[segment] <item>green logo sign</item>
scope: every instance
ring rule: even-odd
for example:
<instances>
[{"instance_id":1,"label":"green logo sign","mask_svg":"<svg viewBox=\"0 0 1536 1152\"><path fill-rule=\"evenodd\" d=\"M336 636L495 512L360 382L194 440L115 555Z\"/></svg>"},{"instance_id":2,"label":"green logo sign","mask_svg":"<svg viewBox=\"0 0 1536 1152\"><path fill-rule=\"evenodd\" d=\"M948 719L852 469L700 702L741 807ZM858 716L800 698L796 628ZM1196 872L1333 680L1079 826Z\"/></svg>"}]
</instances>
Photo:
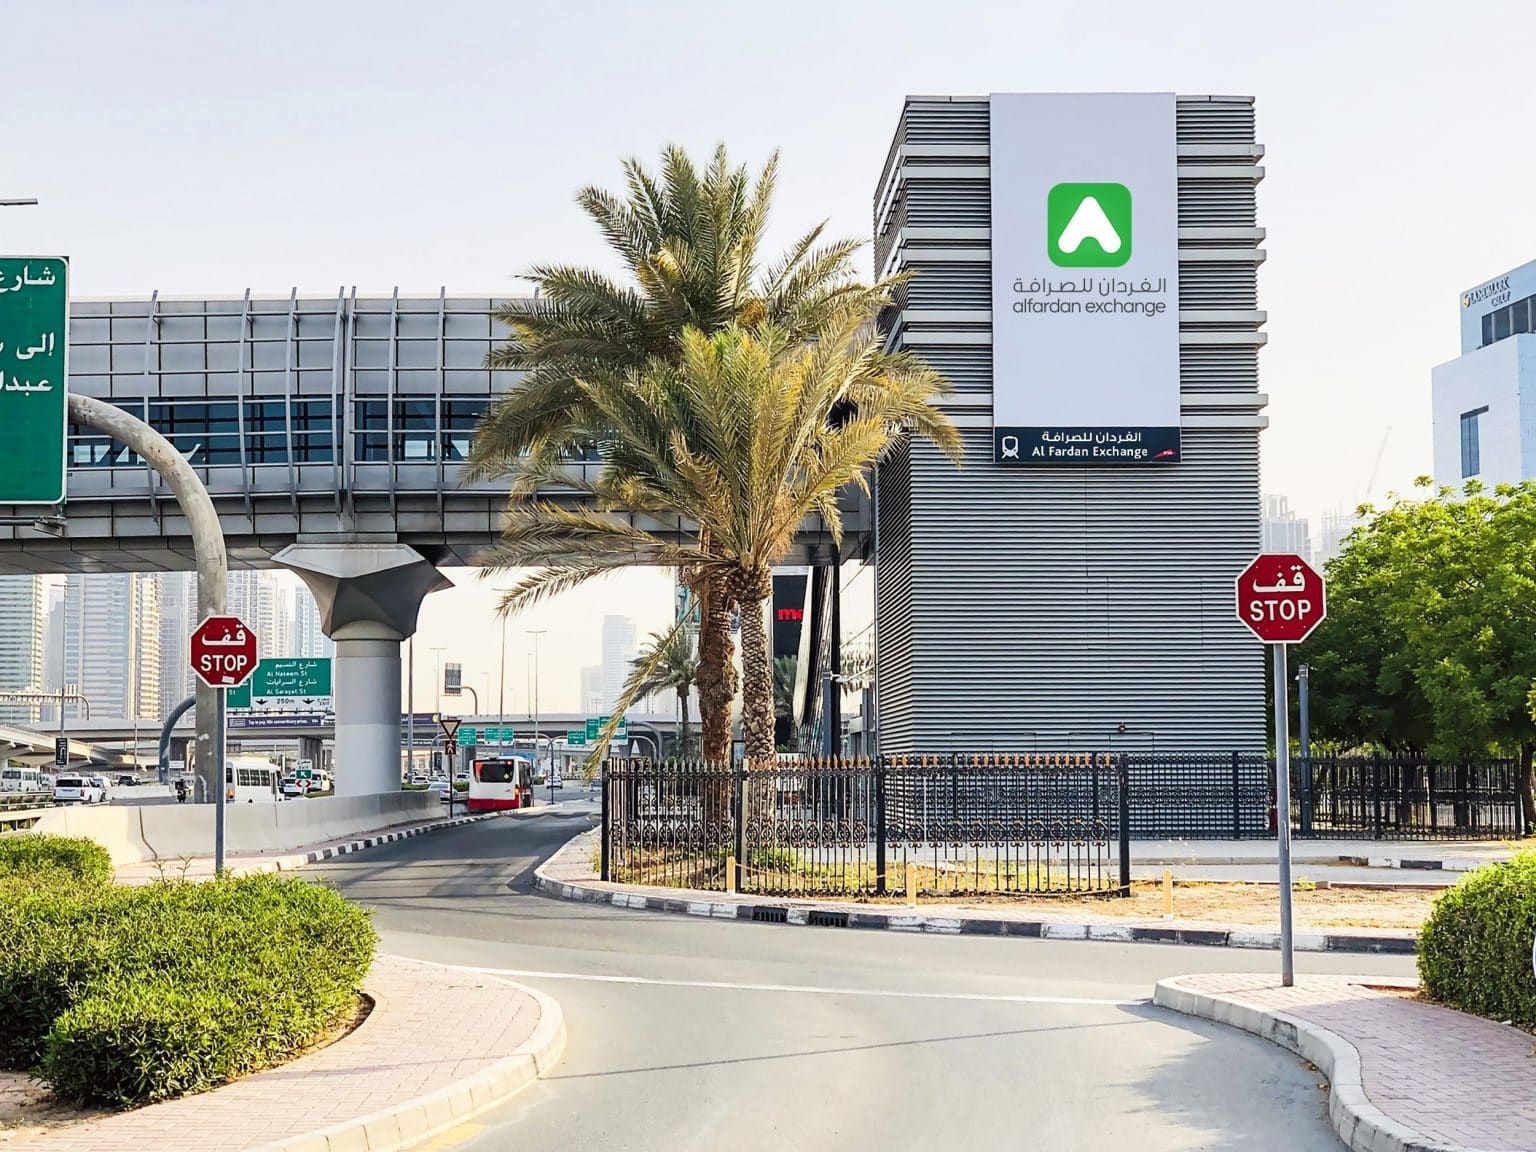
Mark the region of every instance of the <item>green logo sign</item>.
<instances>
[{"instance_id":1,"label":"green logo sign","mask_svg":"<svg viewBox=\"0 0 1536 1152\"><path fill-rule=\"evenodd\" d=\"M1132 197L1127 186L1114 183L1061 183L1049 189L1047 205L1047 252L1052 263L1064 267L1119 267L1127 263L1132 253Z\"/></svg>"},{"instance_id":2,"label":"green logo sign","mask_svg":"<svg viewBox=\"0 0 1536 1152\"><path fill-rule=\"evenodd\" d=\"M5 430L6 450L0 454L0 503L55 504L65 499L65 463L66 375L68 328L67 262L64 258L0 257L0 427Z\"/></svg>"}]
</instances>

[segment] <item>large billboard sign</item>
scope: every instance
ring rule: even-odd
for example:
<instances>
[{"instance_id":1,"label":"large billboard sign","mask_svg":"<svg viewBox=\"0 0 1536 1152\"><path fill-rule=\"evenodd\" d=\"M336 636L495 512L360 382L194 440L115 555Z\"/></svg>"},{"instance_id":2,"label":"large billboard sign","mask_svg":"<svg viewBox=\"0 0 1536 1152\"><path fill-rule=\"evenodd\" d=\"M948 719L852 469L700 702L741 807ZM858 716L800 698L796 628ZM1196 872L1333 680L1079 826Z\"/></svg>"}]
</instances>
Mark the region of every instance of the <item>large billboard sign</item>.
<instances>
[{"instance_id":1,"label":"large billboard sign","mask_svg":"<svg viewBox=\"0 0 1536 1152\"><path fill-rule=\"evenodd\" d=\"M1180 456L1176 111L1173 94L994 94L990 99L990 138L994 460L1007 465L1110 465L1177 462Z\"/></svg>"}]
</instances>

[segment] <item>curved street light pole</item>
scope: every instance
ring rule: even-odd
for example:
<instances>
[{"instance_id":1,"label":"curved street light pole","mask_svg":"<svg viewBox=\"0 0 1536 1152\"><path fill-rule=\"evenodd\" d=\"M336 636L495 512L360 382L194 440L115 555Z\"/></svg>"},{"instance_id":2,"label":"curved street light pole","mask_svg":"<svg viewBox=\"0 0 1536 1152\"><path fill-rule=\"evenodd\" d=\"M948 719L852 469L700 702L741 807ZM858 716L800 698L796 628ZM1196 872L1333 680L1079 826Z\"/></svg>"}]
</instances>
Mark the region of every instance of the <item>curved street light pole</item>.
<instances>
[{"instance_id":1,"label":"curved street light pole","mask_svg":"<svg viewBox=\"0 0 1536 1152\"><path fill-rule=\"evenodd\" d=\"M197 607L199 620L227 611L227 553L218 514L203 482L186 458L162 435L146 423L118 407L92 397L71 393L68 397L68 413L72 422L98 430L133 450L166 482L186 519L193 544L197 576ZM223 785L225 732L223 692L200 682L196 686L196 740L198 773L207 795L215 799L215 873L223 873L225 789Z\"/></svg>"}]
</instances>

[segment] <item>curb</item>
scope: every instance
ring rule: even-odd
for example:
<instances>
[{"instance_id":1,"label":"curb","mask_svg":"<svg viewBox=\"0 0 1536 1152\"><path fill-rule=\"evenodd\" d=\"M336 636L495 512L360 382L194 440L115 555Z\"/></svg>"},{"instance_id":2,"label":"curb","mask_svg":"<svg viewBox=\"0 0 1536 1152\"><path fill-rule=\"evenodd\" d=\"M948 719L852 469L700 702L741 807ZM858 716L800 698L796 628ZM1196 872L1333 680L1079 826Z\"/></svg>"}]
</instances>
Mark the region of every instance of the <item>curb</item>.
<instances>
[{"instance_id":1,"label":"curb","mask_svg":"<svg viewBox=\"0 0 1536 1152\"><path fill-rule=\"evenodd\" d=\"M1488 864L1497 862L1489 858L1413 859L1389 857L1357 856L1339 856L1338 863L1361 867L1455 872L1469 872Z\"/></svg>"},{"instance_id":2,"label":"curb","mask_svg":"<svg viewBox=\"0 0 1536 1152\"><path fill-rule=\"evenodd\" d=\"M456 827L495 818L497 812L472 816L457 817L355 840L304 853L275 858L278 870L286 870L357 852L371 847L412 837L443 829Z\"/></svg>"},{"instance_id":3,"label":"curb","mask_svg":"<svg viewBox=\"0 0 1536 1152\"><path fill-rule=\"evenodd\" d=\"M574 844L574 837L535 870L533 887L562 899L715 919L763 922L797 926L854 928L908 932L1187 945L1279 950L1279 931L1250 928L1190 928L947 916L908 908L898 912L875 911L850 905L793 903L785 899L753 903L717 900L715 893L681 889L679 897L663 897L554 879L544 870ZM1295 951L1318 952L1416 954L1416 937L1339 933L1294 933L1293 944Z\"/></svg>"},{"instance_id":4,"label":"curb","mask_svg":"<svg viewBox=\"0 0 1536 1152\"><path fill-rule=\"evenodd\" d=\"M453 1128L504 1102L544 1074L560 1060L567 1039L563 1014L558 1002L546 994L502 977L487 976L532 996L539 1005L540 1020L531 1036L512 1053L486 1069L433 1092L312 1133L260 1146L252 1152L401 1152Z\"/></svg>"},{"instance_id":5,"label":"curb","mask_svg":"<svg viewBox=\"0 0 1536 1152\"><path fill-rule=\"evenodd\" d=\"M1390 1118L1370 1101L1362 1086L1359 1052L1342 1037L1313 1023L1284 1013L1266 1011L1184 988L1177 977L1157 982L1152 1003L1165 1009L1226 1024L1275 1043L1317 1066L1330 1081L1329 1118L1339 1138L1355 1152L1478 1152L1464 1146L1439 1143ZM1414 981L1373 977L1371 983L1412 987Z\"/></svg>"}]
</instances>

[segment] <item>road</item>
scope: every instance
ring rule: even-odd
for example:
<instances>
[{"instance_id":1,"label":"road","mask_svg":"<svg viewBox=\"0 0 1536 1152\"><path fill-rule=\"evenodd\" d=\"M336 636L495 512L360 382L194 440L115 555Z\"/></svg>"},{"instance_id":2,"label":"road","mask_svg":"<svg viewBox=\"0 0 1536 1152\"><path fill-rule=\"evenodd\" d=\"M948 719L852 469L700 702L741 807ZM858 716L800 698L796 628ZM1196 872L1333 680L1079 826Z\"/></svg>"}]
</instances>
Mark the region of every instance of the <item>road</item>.
<instances>
[{"instance_id":1,"label":"road","mask_svg":"<svg viewBox=\"0 0 1536 1152\"><path fill-rule=\"evenodd\" d=\"M570 1035L564 1060L547 1079L431 1147L490 1152L513 1148L634 1150L879 1149L883 1152L954 1147L1093 1149L1337 1152L1319 1074L1277 1047L1223 1027L1164 1012L1144 1002L1157 977L1201 970L1274 970L1274 953L1148 945L925 936L701 920L558 901L531 891L532 868L594 819L583 803L536 816L495 820L388 845L313 869L374 908L386 952L505 971L559 999ZM1408 973L1411 959L1301 955L1298 969Z\"/></svg>"}]
</instances>

